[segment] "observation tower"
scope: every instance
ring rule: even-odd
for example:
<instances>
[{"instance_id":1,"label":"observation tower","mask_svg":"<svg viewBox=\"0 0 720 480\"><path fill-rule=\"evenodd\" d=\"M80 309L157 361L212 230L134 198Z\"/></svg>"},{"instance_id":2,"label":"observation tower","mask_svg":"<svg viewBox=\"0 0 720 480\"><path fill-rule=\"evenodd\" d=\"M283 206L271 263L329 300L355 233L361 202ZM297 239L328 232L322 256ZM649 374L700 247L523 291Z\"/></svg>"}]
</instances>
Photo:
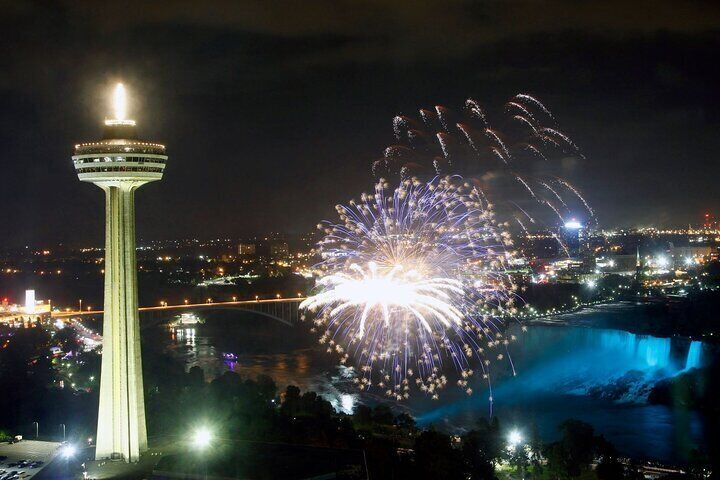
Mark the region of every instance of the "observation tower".
<instances>
[{"instance_id":1,"label":"observation tower","mask_svg":"<svg viewBox=\"0 0 720 480\"><path fill-rule=\"evenodd\" d=\"M121 459L127 462L137 462L147 447L137 291L134 194L139 187L162 178L167 158L164 145L137 140L135 120L126 119L126 93L122 84L117 84L113 94L114 118L104 120L104 136L100 141L77 144L72 159L80 181L92 183L102 188L105 193L106 214L103 339L98 423L96 441L96 459Z\"/></svg>"}]
</instances>

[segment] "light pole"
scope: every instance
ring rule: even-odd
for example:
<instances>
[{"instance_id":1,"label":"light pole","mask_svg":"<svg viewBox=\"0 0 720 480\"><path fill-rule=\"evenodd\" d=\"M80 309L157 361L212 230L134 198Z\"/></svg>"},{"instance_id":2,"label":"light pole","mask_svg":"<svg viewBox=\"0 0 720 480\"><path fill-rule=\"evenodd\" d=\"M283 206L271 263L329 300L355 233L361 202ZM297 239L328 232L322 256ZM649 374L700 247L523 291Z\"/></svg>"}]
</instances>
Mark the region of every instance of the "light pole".
<instances>
[{"instance_id":1,"label":"light pole","mask_svg":"<svg viewBox=\"0 0 720 480\"><path fill-rule=\"evenodd\" d=\"M62 436L63 442L65 441L66 437L66 428L64 423L59 425L62 427Z\"/></svg>"},{"instance_id":2,"label":"light pole","mask_svg":"<svg viewBox=\"0 0 720 480\"><path fill-rule=\"evenodd\" d=\"M39 423L36 421L37 422L33 422L34 427L35 426L36 433L35 437L37 441L39 434Z\"/></svg>"},{"instance_id":3,"label":"light pole","mask_svg":"<svg viewBox=\"0 0 720 480\"><path fill-rule=\"evenodd\" d=\"M79 307L78 311L81 312L82 310L82 299L79 299Z\"/></svg>"}]
</instances>

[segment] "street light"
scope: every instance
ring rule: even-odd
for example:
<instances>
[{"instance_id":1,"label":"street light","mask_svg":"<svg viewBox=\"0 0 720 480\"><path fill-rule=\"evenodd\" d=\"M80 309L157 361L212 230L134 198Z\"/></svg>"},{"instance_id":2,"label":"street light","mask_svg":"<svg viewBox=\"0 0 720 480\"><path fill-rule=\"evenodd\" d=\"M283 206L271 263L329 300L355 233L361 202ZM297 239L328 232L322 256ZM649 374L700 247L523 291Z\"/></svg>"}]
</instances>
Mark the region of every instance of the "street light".
<instances>
[{"instance_id":1,"label":"street light","mask_svg":"<svg viewBox=\"0 0 720 480\"><path fill-rule=\"evenodd\" d=\"M62 458L68 459L72 458L77 452L77 450L75 446L70 444L65 444L67 445L62 446L60 452L60 454L64 457Z\"/></svg>"},{"instance_id":2,"label":"street light","mask_svg":"<svg viewBox=\"0 0 720 480\"><path fill-rule=\"evenodd\" d=\"M209 445L212 439L212 434L207 427L200 427L194 431L192 440L194 445L198 448L203 449Z\"/></svg>"},{"instance_id":3,"label":"street light","mask_svg":"<svg viewBox=\"0 0 720 480\"><path fill-rule=\"evenodd\" d=\"M517 430L513 430L509 433L508 438L508 447L512 449L513 449L523 441L523 438L521 433Z\"/></svg>"}]
</instances>

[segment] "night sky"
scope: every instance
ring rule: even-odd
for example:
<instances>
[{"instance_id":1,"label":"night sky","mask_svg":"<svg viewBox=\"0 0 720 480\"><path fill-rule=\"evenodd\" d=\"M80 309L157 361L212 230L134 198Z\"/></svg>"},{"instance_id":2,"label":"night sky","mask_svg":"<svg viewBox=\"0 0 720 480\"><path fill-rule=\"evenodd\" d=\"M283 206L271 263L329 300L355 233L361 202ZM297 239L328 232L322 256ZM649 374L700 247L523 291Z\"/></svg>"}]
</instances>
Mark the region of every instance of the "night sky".
<instances>
[{"instance_id":1,"label":"night sky","mask_svg":"<svg viewBox=\"0 0 720 480\"><path fill-rule=\"evenodd\" d=\"M77 181L70 158L74 143L98 139L108 107L107 96L114 82L122 80L137 103L129 107L143 138L167 144L170 159L163 181L143 187L137 196L140 239L236 236L274 231L309 232L319 220L334 216L333 206L372 187L371 163L393 139L391 118L438 104L459 107L467 96L498 106L518 91L535 94L552 109L563 128L588 156L566 176L587 195L603 226L685 225L698 222L705 210L720 214L718 182L720 171L720 2L714 1L452 1L185 1L171 2L36 1L0 3L0 172L0 220L4 245L102 244L104 199L98 187Z\"/></svg>"}]
</instances>

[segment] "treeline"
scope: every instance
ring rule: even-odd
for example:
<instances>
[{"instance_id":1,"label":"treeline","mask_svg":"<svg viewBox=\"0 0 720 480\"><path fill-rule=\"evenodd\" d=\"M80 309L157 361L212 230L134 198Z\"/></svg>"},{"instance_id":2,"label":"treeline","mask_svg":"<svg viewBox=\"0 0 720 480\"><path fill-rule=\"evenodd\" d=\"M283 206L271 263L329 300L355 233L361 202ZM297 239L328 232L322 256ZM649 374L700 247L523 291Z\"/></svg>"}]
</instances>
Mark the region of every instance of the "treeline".
<instances>
[{"instance_id":1,"label":"treeline","mask_svg":"<svg viewBox=\"0 0 720 480\"><path fill-rule=\"evenodd\" d=\"M381 404L373 407L358 405L351 416L337 413L329 402L313 392L302 392L293 385L279 392L272 379L266 376L250 379L228 372L209 383L204 383L200 369L195 369L187 375L188 383L180 388L151 392L147 400L149 432L153 435L186 435L199 425L209 426L220 437L252 441L277 442L335 448L356 449L365 451L370 479L459 479L488 480L501 478L551 479L594 478L604 480L642 479L637 466L622 462L613 445L600 435L596 435L591 425L577 420L567 420L559 426L559 440L545 444L534 429L526 438L513 439L498 418L481 418L463 435L451 435L432 428L420 429L408 413L395 413L389 405ZM682 478L702 478L699 473ZM701 472L705 464L698 464L697 472Z\"/></svg>"}]
</instances>

